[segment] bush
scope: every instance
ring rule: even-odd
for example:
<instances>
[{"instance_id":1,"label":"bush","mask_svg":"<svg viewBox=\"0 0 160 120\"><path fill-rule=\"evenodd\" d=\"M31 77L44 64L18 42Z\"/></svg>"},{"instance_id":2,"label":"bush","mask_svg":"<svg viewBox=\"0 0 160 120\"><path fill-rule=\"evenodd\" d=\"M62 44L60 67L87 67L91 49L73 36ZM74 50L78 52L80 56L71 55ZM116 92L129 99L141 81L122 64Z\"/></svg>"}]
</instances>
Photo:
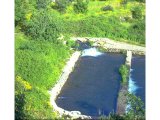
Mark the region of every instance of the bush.
<instances>
[{"instance_id":1,"label":"bush","mask_svg":"<svg viewBox=\"0 0 160 120\"><path fill-rule=\"evenodd\" d=\"M37 8L40 9L46 9L47 7L51 2L51 0L36 0L37 4Z\"/></svg>"},{"instance_id":2,"label":"bush","mask_svg":"<svg viewBox=\"0 0 160 120\"><path fill-rule=\"evenodd\" d=\"M83 1L85 0L76 0L76 2L73 7L76 14L77 13L86 13L88 10L88 5L89 1L87 0Z\"/></svg>"},{"instance_id":3,"label":"bush","mask_svg":"<svg viewBox=\"0 0 160 120\"><path fill-rule=\"evenodd\" d=\"M132 17L132 18L137 19L141 19L142 17L142 10L140 6L136 6L132 8L131 7Z\"/></svg>"},{"instance_id":4,"label":"bush","mask_svg":"<svg viewBox=\"0 0 160 120\"><path fill-rule=\"evenodd\" d=\"M20 76L16 76L15 83L15 102L16 100L15 109L15 119L19 119L21 120L25 118L26 116L24 110L24 106L26 103L25 96L26 98L25 93L31 90L32 88L32 87L27 81L23 80Z\"/></svg>"},{"instance_id":5,"label":"bush","mask_svg":"<svg viewBox=\"0 0 160 120\"><path fill-rule=\"evenodd\" d=\"M109 5L106 6L101 8L102 11L113 11L113 7Z\"/></svg>"},{"instance_id":6,"label":"bush","mask_svg":"<svg viewBox=\"0 0 160 120\"><path fill-rule=\"evenodd\" d=\"M137 119L138 120L145 120L145 113L144 104L142 100L138 97L130 93L128 93L127 96L127 102L128 100L127 104L128 103L130 107L127 108L127 113L128 119L130 119L136 117Z\"/></svg>"},{"instance_id":7,"label":"bush","mask_svg":"<svg viewBox=\"0 0 160 120\"><path fill-rule=\"evenodd\" d=\"M72 40L68 40L66 43L67 46L73 48L77 48L78 47L78 43L77 42Z\"/></svg>"},{"instance_id":8,"label":"bush","mask_svg":"<svg viewBox=\"0 0 160 120\"><path fill-rule=\"evenodd\" d=\"M40 40L51 41L57 43L61 42L57 40L58 37L60 33L61 29L60 20L58 20L57 16L52 13L51 14L46 11L41 11L36 14L34 15L33 16L31 19L26 25L27 26L25 32L35 40Z\"/></svg>"},{"instance_id":9,"label":"bush","mask_svg":"<svg viewBox=\"0 0 160 120\"><path fill-rule=\"evenodd\" d=\"M69 0L56 0L54 8L56 8L59 12L63 13L67 11L66 10L71 1Z\"/></svg>"},{"instance_id":10,"label":"bush","mask_svg":"<svg viewBox=\"0 0 160 120\"><path fill-rule=\"evenodd\" d=\"M125 84L128 82L127 77L128 79L129 72L128 67L125 65L121 65L119 69L119 73L121 74L122 79L122 83Z\"/></svg>"},{"instance_id":11,"label":"bush","mask_svg":"<svg viewBox=\"0 0 160 120\"><path fill-rule=\"evenodd\" d=\"M15 23L16 25L21 24L22 24L25 19L25 14L26 16L29 6L29 4L27 0L15 0Z\"/></svg>"},{"instance_id":12,"label":"bush","mask_svg":"<svg viewBox=\"0 0 160 120\"><path fill-rule=\"evenodd\" d=\"M128 29L128 34L130 34L130 38L137 42L139 42L141 44L145 44L145 21L143 20L139 20L134 22L133 22L129 28Z\"/></svg>"}]
</instances>

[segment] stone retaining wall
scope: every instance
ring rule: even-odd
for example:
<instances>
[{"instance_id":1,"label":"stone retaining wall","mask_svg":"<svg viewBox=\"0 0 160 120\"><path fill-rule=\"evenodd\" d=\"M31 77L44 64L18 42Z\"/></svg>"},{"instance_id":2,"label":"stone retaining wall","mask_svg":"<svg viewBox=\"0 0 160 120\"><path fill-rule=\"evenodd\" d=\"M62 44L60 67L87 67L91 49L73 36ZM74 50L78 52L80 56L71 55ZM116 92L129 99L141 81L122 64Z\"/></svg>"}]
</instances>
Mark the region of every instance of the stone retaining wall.
<instances>
[{"instance_id":1,"label":"stone retaining wall","mask_svg":"<svg viewBox=\"0 0 160 120\"><path fill-rule=\"evenodd\" d=\"M77 51L74 53L73 54L70 59L67 63L64 69L63 70L61 75L58 81L55 85L51 90L52 91L49 91L51 97L50 98L51 105L53 106L54 111L57 111L58 112L60 116L65 115L71 117L73 119L79 118L84 119L88 119L92 118L90 116L82 115L81 112L77 111L69 111L65 110L62 108L58 107L55 101L59 93L60 93L63 86L67 80L69 76L69 75L72 71L81 53Z\"/></svg>"},{"instance_id":2,"label":"stone retaining wall","mask_svg":"<svg viewBox=\"0 0 160 120\"><path fill-rule=\"evenodd\" d=\"M122 84L121 83L119 92L118 96L117 105L117 109L116 113L120 115L122 115L126 112L127 100L127 96L126 96L128 92L128 84ZM129 69L130 72L131 64L132 56L132 52L131 51L127 51L125 64L125 66L126 64ZM129 79L129 74L131 73L128 73L128 78L126 79Z\"/></svg>"},{"instance_id":3,"label":"stone retaining wall","mask_svg":"<svg viewBox=\"0 0 160 120\"><path fill-rule=\"evenodd\" d=\"M145 47L134 45L122 42L116 41L106 38L79 38L81 37L75 38L74 37L70 39L77 41L75 40L79 40L83 42L90 41L91 41L95 44L92 45L96 47L100 47L104 48L107 52L123 52L132 51L133 54L141 55L145 55Z\"/></svg>"}]
</instances>

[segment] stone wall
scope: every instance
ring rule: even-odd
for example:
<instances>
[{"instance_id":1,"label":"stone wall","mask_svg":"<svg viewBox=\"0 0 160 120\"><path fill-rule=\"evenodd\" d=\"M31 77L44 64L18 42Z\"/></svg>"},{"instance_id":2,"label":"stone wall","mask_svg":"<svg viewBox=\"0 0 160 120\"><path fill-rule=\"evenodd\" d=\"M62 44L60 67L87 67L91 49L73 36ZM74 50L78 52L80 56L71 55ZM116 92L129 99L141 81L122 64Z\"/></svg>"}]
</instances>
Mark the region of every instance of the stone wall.
<instances>
[{"instance_id":1,"label":"stone wall","mask_svg":"<svg viewBox=\"0 0 160 120\"><path fill-rule=\"evenodd\" d=\"M107 52L123 52L132 51L133 54L140 55L145 55L145 47L134 45L126 43L113 40L106 38L82 38L78 37L80 38L72 38L70 39L77 41L75 40L79 40L83 42L90 41L91 41L95 44L92 45L96 47L100 47L104 48Z\"/></svg>"},{"instance_id":2,"label":"stone wall","mask_svg":"<svg viewBox=\"0 0 160 120\"><path fill-rule=\"evenodd\" d=\"M126 112L127 100L127 96L126 96L128 92L128 84L122 84L121 83L120 88L118 96L117 107L117 112L116 113L120 115L122 115ZM127 51L126 56L125 66L126 65L127 65L130 72L131 64L132 56L132 52L131 51ZM127 78L129 81L129 74L131 73L128 73L128 78Z\"/></svg>"},{"instance_id":3,"label":"stone wall","mask_svg":"<svg viewBox=\"0 0 160 120\"><path fill-rule=\"evenodd\" d=\"M49 91L51 97L50 98L51 105L53 106L53 110L58 112L60 116L65 115L71 117L73 119L81 118L82 119L88 119L92 118L90 116L82 115L81 112L77 111L69 111L65 110L62 108L58 107L55 101L59 93L60 93L63 86L67 80L69 76L69 75L72 71L81 53L78 51L76 51L76 52L72 54L71 58L70 58L62 72L62 73L58 81L55 85L51 90L52 91Z\"/></svg>"}]
</instances>

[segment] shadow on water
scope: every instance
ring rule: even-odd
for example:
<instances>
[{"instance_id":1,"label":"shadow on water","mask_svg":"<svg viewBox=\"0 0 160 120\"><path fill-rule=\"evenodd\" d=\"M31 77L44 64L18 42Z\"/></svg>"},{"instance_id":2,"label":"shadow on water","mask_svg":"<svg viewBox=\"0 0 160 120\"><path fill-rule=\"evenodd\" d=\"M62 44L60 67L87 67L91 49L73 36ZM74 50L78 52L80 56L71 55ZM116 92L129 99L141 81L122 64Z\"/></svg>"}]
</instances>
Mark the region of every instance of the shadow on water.
<instances>
[{"instance_id":1,"label":"shadow on water","mask_svg":"<svg viewBox=\"0 0 160 120\"><path fill-rule=\"evenodd\" d=\"M111 112L116 111L117 101L118 92L120 87L120 83L121 77L118 71L121 64L125 63L125 58L126 57L121 54L105 53L104 54L92 56L87 55L81 56L77 62L75 67L73 71L70 75L67 81L63 87L61 92L57 98L56 101L57 105L62 108L66 110L73 111L80 111L82 114L92 116L108 115ZM91 53L95 53L95 52L91 47L92 51Z\"/></svg>"}]
</instances>

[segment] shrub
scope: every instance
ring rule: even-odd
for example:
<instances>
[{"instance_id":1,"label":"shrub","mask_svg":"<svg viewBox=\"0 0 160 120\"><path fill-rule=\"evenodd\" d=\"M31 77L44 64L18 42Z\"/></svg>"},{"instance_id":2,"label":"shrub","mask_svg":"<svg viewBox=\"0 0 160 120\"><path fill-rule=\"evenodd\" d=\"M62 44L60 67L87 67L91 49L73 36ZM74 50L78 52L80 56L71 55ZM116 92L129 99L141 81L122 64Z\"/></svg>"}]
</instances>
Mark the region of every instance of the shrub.
<instances>
[{"instance_id":1,"label":"shrub","mask_svg":"<svg viewBox=\"0 0 160 120\"><path fill-rule=\"evenodd\" d=\"M25 16L28 10L29 6L29 4L27 0L15 0L15 23L16 25L21 24L22 24L25 19Z\"/></svg>"},{"instance_id":2,"label":"shrub","mask_svg":"<svg viewBox=\"0 0 160 120\"><path fill-rule=\"evenodd\" d=\"M77 48L78 47L78 43L75 41L71 40L67 40L66 45L69 47L73 48Z\"/></svg>"},{"instance_id":3,"label":"shrub","mask_svg":"<svg viewBox=\"0 0 160 120\"><path fill-rule=\"evenodd\" d=\"M128 34L130 34L130 39L134 39L133 40L142 44L145 44L145 21L143 20L139 20L134 22L133 22L129 28L128 29Z\"/></svg>"},{"instance_id":4,"label":"shrub","mask_svg":"<svg viewBox=\"0 0 160 120\"><path fill-rule=\"evenodd\" d=\"M60 12L62 13L66 12L67 7L70 3L72 1L68 0L56 0L54 8L55 8Z\"/></svg>"},{"instance_id":5,"label":"shrub","mask_svg":"<svg viewBox=\"0 0 160 120\"><path fill-rule=\"evenodd\" d=\"M136 6L132 8L131 7L132 18L137 19L141 19L142 17L142 10L140 6Z\"/></svg>"},{"instance_id":6,"label":"shrub","mask_svg":"<svg viewBox=\"0 0 160 120\"><path fill-rule=\"evenodd\" d=\"M58 37L60 33L61 29L60 21L58 20L57 16L51 13L51 14L46 11L41 11L36 14L34 15L33 16L31 19L26 25L27 26L25 32L35 40L42 40L51 41L56 43L61 42L57 40Z\"/></svg>"},{"instance_id":7,"label":"shrub","mask_svg":"<svg viewBox=\"0 0 160 120\"><path fill-rule=\"evenodd\" d=\"M122 79L122 83L125 84L128 82L127 77L128 79L129 72L128 67L125 65L121 65L119 69L119 73L121 74Z\"/></svg>"},{"instance_id":8,"label":"shrub","mask_svg":"<svg viewBox=\"0 0 160 120\"><path fill-rule=\"evenodd\" d=\"M37 8L39 9L43 9L47 8L47 7L51 2L51 0L36 0L37 4Z\"/></svg>"},{"instance_id":9,"label":"shrub","mask_svg":"<svg viewBox=\"0 0 160 120\"><path fill-rule=\"evenodd\" d=\"M113 11L113 7L109 5L106 6L101 8L102 11Z\"/></svg>"},{"instance_id":10,"label":"shrub","mask_svg":"<svg viewBox=\"0 0 160 120\"><path fill-rule=\"evenodd\" d=\"M15 108L15 119L19 119L21 120L25 118L26 116L24 110L24 106L26 102L25 98L25 96L26 98L25 93L31 90L32 88L32 86L26 81L21 78L23 77L17 76L16 75L15 84L15 103L16 101Z\"/></svg>"},{"instance_id":11,"label":"shrub","mask_svg":"<svg viewBox=\"0 0 160 120\"><path fill-rule=\"evenodd\" d=\"M77 13L86 13L88 10L88 5L89 1L87 0L83 1L85 0L76 0L76 2L73 7L76 14Z\"/></svg>"},{"instance_id":12,"label":"shrub","mask_svg":"<svg viewBox=\"0 0 160 120\"><path fill-rule=\"evenodd\" d=\"M142 100L141 101L140 97L135 96L134 94L128 93L127 96L127 102L129 105L129 107L127 109L127 115L126 116L128 119L135 118L138 120L145 120L145 113L144 104Z\"/></svg>"}]
</instances>

